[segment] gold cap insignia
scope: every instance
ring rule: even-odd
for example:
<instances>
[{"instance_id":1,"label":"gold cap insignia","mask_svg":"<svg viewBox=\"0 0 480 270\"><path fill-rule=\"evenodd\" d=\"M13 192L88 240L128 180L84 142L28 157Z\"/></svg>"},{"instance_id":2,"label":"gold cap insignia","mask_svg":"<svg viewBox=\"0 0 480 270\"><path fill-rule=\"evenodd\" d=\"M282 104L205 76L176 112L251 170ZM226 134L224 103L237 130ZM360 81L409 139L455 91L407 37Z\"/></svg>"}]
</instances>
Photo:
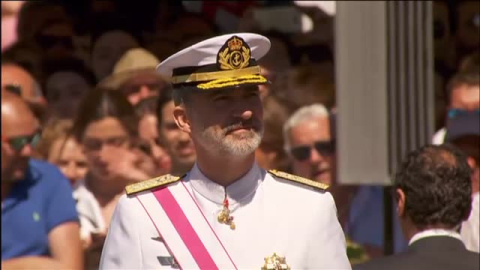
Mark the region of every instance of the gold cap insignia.
<instances>
[{"instance_id":1,"label":"gold cap insignia","mask_svg":"<svg viewBox=\"0 0 480 270\"><path fill-rule=\"evenodd\" d=\"M298 176L290 174L285 172L274 170L269 170L269 174L270 173L280 178L288 180L306 185L322 190L324 190L328 189L329 185Z\"/></svg>"},{"instance_id":2,"label":"gold cap insignia","mask_svg":"<svg viewBox=\"0 0 480 270\"><path fill-rule=\"evenodd\" d=\"M285 257L279 256L275 253L273 253L273 255L269 257L266 257L264 258L265 262L264 266L260 269L265 270L290 270L290 267L287 265Z\"/></svg>"},{"instance_id":3,"label":"gold cap insignia","mask_svg":"<svg viewBox=\"0 0 480 270\"><path fill-rule=\"evenodd\" d=\"M220 70L230 70L241 69L249 66L251 52L250 48L246 42L241 38L237 36L231 36L220 49L217 55L217 65Z\"/></svg>"},{"instance_id":4,"label":"gold cap insignia","mask_svg":"<svg viewBox=\"0 0 480 270\"><path fill-rule=\"evenodd\" d=\"M184 177L186 175L184 175L180 177L167 174L168 175L163 175L155 178L144 181L129 185L125 187L126 193L128 195L129 195L150 189L167 185L168 184L178 181Z\"/></svg>"}]
</instances>

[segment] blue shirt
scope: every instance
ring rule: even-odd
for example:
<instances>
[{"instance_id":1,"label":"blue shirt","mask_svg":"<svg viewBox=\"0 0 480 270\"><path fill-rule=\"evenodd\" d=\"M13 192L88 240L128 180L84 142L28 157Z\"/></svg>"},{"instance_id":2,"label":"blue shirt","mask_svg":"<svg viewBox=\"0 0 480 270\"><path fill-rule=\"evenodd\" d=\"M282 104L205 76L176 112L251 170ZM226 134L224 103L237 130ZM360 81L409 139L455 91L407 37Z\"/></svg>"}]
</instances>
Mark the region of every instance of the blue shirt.
<instances>
[{"instance_id":1,"label":"blue shirt","mask_svg":"<svg viewBox=\"0 0 480 270\"><path fill-rule=\"evenodd\" d=\"M40 256L50 255L48 239L49 232L57 226L65 222L72 221L78 222L78 215L76 211L75 204L72 194L72 189L69 182L56 166L51 164L37 160L31 159L27 170L25 179L14 184L10 193L6 199L2 202L2 225L1 230L2 240L2 260L23 256L33 255Z\"/></svg>"},{"instance_id":2,"label":"blue shirt","mask_svg":"<svg viewBox=\"0 0 480 270\"><path fill-rule=\"evenodd\" d=\"M383 249L384 245L384 215L383 186L360 186L357 191L352 201L352 204L349 215L349 219L345 230L347 235L355 242L362 244L369 244ZM395 210L395 205L393 204L392 214L393 218L394 248L394 254L402 251L409 245L403 234L398 217Z\"/></svg>"}]
</instances>

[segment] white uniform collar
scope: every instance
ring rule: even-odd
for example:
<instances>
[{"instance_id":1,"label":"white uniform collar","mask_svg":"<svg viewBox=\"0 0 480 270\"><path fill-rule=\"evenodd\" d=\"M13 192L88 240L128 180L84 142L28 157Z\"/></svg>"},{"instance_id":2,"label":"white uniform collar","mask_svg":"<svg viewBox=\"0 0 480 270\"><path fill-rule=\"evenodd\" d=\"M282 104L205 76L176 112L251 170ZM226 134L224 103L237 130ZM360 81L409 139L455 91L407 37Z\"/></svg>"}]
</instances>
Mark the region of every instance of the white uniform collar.
<instances>
[{"instance_id":1,"label":"white uniform collar","mask_svg":"<svg viewBox=\"0 0 480 270\"><path fill-rule=\"evenodd\" d=\"M242 177L233 183L227 186L226 190L228 199L232 205L241 201L254 192L262 179L262 171L255 162L251 169ZM220 204L222 204L225 198L225 188L209 179L202 173L198 167L197 162L195 164L189 174L190 174L189 180L193 189L200 194L211 201Z\"/></svg>"},{"instance_id":2,"label":"white uniform collar","mask_svg":"<svg viewBox=\"0 0 480 270\"><path fill-rule=\"evenodd\" d=\"M439 229L429 229L417 233L411 238L409 242L409 246L413 244L414 242L419 240L423 238L435 236L447 236L455 238L460 240L461 242L460 234L453 230Z\"/></svg>"}]
</instances>

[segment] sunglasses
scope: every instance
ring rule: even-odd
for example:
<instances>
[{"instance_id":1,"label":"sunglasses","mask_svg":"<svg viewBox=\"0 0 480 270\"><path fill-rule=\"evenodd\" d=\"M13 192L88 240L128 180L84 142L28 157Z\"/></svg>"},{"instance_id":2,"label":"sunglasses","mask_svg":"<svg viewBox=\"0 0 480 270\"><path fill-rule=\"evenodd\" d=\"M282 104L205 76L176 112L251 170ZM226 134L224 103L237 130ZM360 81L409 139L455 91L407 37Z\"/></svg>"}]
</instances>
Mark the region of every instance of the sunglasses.
<instances>
[{"instance_id":1,"label":"sunglasses","mask_svg":"<svg viewBox=\"0 0 480 270\"><path fill-rule=\"evenodd\" d=\"M34 134L25 136L20 136L8 138L2 136L2 141L7 143L16 151L20 151L27 145L31 145L29 146L34 147L37 145L41 138L41 130L37 130Z\"/></svg>"},{"instance_id":2,"label":"sunglasses","mask_svg":"<svg viewBox=\"0 0 480 270\"><path fill-rule=\"evenodd\" d=\"M312 148L316 148L314 149L319 153L324 156L328 156L332 155L335 151L335 141L333 140L331 141L317 141L312 144L314 145L304 145L293 147L290 151L291 155L297 160L300 161L304 161L310 158Z\"/></svg>"},{"instance_id":3,"label":"sunglasses","mask_svg":"<svg viewBox=\"0 0 480 270\"><path fill-rule=\"evenodd\" d=\"M9 84L5 85L4 89L10 92L19 96L21 96L22 92L22 87L20 85L14 84Z\"/></svg>"},{"instance_id":4,"label":"sunglasses","mask_svg":"<svg viewBox=\"0 0 480 270\"><path fill-rule=\"evenodd\" d=\"M453 119L451 118L456 118L456 117L464 115L469 114L475 113L480 114L480 109L478 109L471 111L466 110L462 109L452 109L448 110L448 118Z\"/></svg>"}]
</instances>

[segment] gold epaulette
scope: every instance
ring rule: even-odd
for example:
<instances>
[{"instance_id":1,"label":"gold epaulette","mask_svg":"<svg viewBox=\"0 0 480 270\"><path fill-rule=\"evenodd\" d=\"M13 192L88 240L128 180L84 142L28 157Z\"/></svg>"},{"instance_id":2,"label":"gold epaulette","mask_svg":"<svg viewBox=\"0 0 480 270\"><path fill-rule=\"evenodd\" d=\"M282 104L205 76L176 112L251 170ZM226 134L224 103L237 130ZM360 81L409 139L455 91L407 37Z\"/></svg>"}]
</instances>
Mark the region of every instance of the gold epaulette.
<instances>
[{"instance_id":1,"label":"gold epaulette","mask_svg":"<svg viewBox=\"0 0 480 270\"><path fill-rule=\"evenodd\" d=\"M270 173L276 176L281 178L299 183L313 187L319 189L324 190L328 189L329 185L311 180L309 179L294 175L285 172L274 170L269 170Z\"/></svg>"},{"instance_id":2,"label":"gold epaulette","mask_svg":"<svg viewBox=\"0 0 480 270\"><path fill-rule=\"evenodd\" d=\"M184 177L184 175L180 177L178 176L174 176L170 174L166 174L158 177L140 182L126 186L125 191L126 189L126 194L129 195L150 189L167 185L168 184L173 183L178 181Z\"/></svg>"}]
</instances>

